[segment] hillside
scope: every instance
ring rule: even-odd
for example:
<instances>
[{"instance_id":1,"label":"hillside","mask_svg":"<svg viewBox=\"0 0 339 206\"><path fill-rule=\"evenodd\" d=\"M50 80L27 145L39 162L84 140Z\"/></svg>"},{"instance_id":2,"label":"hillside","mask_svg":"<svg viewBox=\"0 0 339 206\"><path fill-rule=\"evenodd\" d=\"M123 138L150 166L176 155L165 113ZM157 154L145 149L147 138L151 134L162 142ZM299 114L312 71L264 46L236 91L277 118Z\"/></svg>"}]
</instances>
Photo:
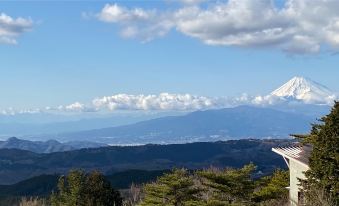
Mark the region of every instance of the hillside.
<instances>
[{"instance_id":1,"label":"hillside","mask_svg":"<svg viewBox=\"0 0 339 206\"><path fill-rule=\"evenodd\" d=\"M270 173L277 167L286 167L280 156L272 152L270 148L280 145L289 144L291 141L283 140L240 140L236 141L199 143L164 145L152 145L121 147L117 146L87 149L46 154L39 154L27 151L12 149L0 149L0 184L12 184L37 175L45 174L66 173L72 168L81 168L87 170L97 169L105 173L111 174L116 172L133 169L148 170L161 170L170 169L174 167L185 167L191 169L211 167L209 166L222 167L231 166L236 167L240 167L247 163L252 162L258 165L258 169L265 173Z\"/></svg>"},{"instance_id":2,"label":"hillside","mask_svg":"<svg viewBox=\"0 0 339 206\"><path fill-rule=\"evenodd\" d=\"M17 196L46 196L50 194L54 190L57 188L57 182L60 175L54 174L48 175L41 175L30 178L11 185L0 185L0 200L2 197ZM119 189L125 189L129 188L132 183L136 184L140 184L152 181L157 177L162 175L169 170L156 170L152 171L142 170L126 170L128 171L118 172L111 174L106 175L106 179L110 182L113 187Z\"/></svg>"}]
</instances>

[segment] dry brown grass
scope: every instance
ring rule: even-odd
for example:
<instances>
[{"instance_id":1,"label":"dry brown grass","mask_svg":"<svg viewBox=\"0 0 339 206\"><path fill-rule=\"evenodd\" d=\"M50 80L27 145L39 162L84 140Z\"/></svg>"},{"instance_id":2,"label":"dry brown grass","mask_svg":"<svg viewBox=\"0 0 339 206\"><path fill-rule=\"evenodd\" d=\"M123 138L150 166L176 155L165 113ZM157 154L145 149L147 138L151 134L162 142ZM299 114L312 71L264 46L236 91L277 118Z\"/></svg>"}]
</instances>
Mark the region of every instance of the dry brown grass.
<instances>
[{"instance_id":1,"label":"dry brown grass","mask_svg":"<svg viewBox=\"0 0 339 206\"><path fill-rule=\"evenodd\" d=\"M47 206L46 201L44 199L40 199L36 197L32 197L26 198L28 197L23 197L20 202L19 206Z\"/></svg>"}]
</instances>

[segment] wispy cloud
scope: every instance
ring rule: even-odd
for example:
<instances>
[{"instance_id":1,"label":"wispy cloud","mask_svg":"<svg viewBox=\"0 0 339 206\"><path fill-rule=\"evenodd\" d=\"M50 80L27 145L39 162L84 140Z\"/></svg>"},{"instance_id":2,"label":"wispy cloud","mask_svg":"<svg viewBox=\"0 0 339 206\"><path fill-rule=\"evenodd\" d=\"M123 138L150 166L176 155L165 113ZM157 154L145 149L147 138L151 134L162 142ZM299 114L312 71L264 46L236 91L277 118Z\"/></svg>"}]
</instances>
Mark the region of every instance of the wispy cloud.
<instances>
[{"instance_id":1,"label":"wispy cloud","mask_svg":"<svg viewBox=\"0 0 339 206\"><path fill-rule=\"evenodd\" d=\"M26 114L37 114L43 112L43 110L39 109L23 109L17 110L13 108L10 107L10 108L3 110L0 111L0 115L4 115L8 116L9 115Z\"/></svg>"},{"instance_id":2,"label":"wispy cloud","mask_svg":"<svg viewBox=\"0 0 339 206\"><path fill-rule=\"evenodd\" d=\"M141 42L149 41L155 38L165 36L170 30L175 30L189 36L200 40L207 45L237 46L248 48L275 48L288 53L299 54L303 54L318 53L324 51L334 52L339 50L339 1L333 0L324 1L322 0L287 0L282 8L274 5L274 1L268 0L257 1L251 0L231 0L223 2L217 1L211 1L206 3L207 5L199 6L200 1L192 0L182 0L189 4L183 4L180 8L172 10L147 9L139 8L129 8L115 4L106 4L104 7L96 16L99 20L109 23L118 24L120 27L120 33L123 37L139 39Z\"/></svg>"},{"instance_id":3,"label":"wispy cloud","mask_svg":"<svg viewBox=\"0 0 339 206\"><path fill-rule=\"evenodd\" d=\"M17 37L26 32L31 30L33 26L33 21L29 18L21 18L23 17L14 18L4 13L0 13L0 43L7 44L17 44Z\"/></svg>"}]
</instances>

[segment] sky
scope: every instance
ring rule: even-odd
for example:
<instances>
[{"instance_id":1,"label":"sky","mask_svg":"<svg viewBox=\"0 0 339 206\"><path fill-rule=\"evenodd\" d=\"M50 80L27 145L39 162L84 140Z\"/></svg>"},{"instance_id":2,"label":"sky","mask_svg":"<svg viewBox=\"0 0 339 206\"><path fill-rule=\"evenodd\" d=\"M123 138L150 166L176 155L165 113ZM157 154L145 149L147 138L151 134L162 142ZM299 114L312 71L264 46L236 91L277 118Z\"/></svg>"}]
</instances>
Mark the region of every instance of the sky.
<instances>
[{"instance_id":1,"label":"sky","mask_svg":"<svg viewBox=\"0 0 339 206\"><path fill-rule=\"evenodd\" d=\"M240 98L244 95L265 95L295 76L305 76L328 87L334 91L339 91L339 12L339 2L316 0L310 2L305 0L272 1L268 0L214 1L195 0L133 1L38 1L0 1L0 110L26 110L30 109L94 111L103 106L110 110L123 109L197 109L214 104L222 98L236 97Z\"/></svg>"}]
</instances>

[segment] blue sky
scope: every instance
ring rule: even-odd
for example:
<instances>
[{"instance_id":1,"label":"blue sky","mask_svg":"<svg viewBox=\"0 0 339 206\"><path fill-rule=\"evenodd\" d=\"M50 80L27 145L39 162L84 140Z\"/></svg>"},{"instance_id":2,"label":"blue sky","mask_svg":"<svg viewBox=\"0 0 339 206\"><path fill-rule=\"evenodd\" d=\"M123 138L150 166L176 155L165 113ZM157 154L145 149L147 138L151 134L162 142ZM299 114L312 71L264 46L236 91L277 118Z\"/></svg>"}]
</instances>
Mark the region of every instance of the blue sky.
<instances>
[{"instance_id":1,"label":"blue sky","mask_svg":"<svg viewBox=\"0 0 339 206\"><path fill-rule=\"evenodd\" d=\"M1 1L0 12L14 19L21 17L32 22L28 30L8 37L15 39L16 45L5 43L0 44L0 91L2 98L0 102L0 110L11 107L21 109L28 108L55 107L76 102L90 103L94 98L123 93L136 95L143 94L158 94L164 92L179 94L190 94L213 97L226 96L238 96L244 93L252 95L265 95L294 76L304 76L321 83L335 91L339 91L339 56L334 54L338 48L335 42L310 34L311 41L320 45L320 50L306 48L302 50L289 47L285 50L281 48L291 42L256 45L249 43L241 45L218 39L216 44L206 44L205 33L194 33L186 26L174 25L160 36L152 36L150 41L147 33L141 30L155 24L163 24L154 20L137 20L133 18L110 16L105 20L98 17L105 5L114 6L131 16L131 9L139 8L147 12L157 10L158 19L165 19L162 14L174 12L179 9L197 7L203 10L214 6L212 1L199 4L186 4L178 2L138 1L123 2L101 1L93 2L71 1L54 2L30 1ZM129 37L121 35L123 29L130 25L135 26L139 33ZM2 26L0 22L0 38ZM242 41L240 36L236 42ZM151 30L152 34L159 31ZM293 44L300 45L293 40Z\"/></svg>"}]
</instances>

